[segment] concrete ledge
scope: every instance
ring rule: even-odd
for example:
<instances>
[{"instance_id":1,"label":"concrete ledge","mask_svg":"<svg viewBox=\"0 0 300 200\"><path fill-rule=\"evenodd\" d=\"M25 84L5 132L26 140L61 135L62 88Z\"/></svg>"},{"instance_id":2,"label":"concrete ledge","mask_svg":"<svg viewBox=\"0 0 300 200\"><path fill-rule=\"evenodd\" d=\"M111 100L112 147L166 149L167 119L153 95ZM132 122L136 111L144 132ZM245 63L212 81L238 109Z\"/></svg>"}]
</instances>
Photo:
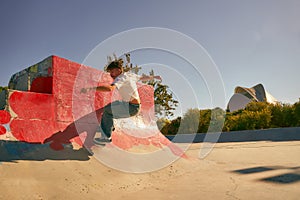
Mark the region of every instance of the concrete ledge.
<instances>
[{"instance_id":1,"label":"concrete ledge","mask_svg":"<svg viewBox=\"0 0 300 200\"><path fill-rule=\"evenodd\" d=\"M239 142L262 141L300 141L300 127L289 127L287 128L278 128L258 130L253 130L237 131L217 133L209 133L187 134L178 134L174 136L170 135L166 136L171 141L177 143L187 143L194 142L192 143L207 142L215 142L216 138L218 138L217 143L234 142Z\"/></svg>"}]
</instances>

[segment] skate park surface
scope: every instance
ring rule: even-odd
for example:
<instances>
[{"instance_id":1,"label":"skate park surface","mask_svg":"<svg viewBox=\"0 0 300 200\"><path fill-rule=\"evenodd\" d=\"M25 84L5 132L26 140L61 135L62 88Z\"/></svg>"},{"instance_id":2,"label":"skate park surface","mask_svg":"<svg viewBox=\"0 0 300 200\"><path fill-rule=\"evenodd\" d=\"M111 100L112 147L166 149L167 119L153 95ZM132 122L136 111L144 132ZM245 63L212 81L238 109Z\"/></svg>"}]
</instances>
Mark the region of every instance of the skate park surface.
<instances>
[{"instance_id":1,"label":"skate park surface","mask_svg":"<svg viewBox=\"0 0 300 200\"><path fill-rule=\"evenodd\" d=\"M238 140L224 139L215 144L206 156L201 158L199 156L203 150L204 142L191 143L185 153L188 158L179 158L161 169L144 173L127 173L112 168L102 163L93 156L89 156L81 148L67 149L60 151L54 151L45 144L30 144L17 141L8 141L1 135L0 156L1 188L0 199L129 199L265 199L298 199L300 194L299 188L300 184L300 154L299 128L285 128L256 131L244 131L243 136ZM266 135L260 140L253 140L249 135L261 133ZM174 143L179 146L186 145L186 143ZM287 133L285 138L281 133Z\"/></svg>"}]
</instances>

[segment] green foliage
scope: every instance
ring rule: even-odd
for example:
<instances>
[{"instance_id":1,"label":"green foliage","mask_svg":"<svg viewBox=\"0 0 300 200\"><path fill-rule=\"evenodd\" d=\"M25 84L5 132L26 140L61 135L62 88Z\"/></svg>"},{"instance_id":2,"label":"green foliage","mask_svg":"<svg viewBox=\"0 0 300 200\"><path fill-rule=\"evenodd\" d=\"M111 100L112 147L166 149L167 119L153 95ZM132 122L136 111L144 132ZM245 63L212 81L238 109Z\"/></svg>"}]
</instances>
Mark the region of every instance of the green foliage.
<instances>
[{"instance_id":1,"label":"green foliage","mask_svg":"<svg viewBox=\"0 0 300 200\"><path fill-rule=\"evenodd\" d=\"M227 113L226 118L225 125L223 128L224 131L248 130L261 129L265 128L269 128L271 120L271 113L269 104L264 102L250 102L246 107L244 110L239 111L231 113Z\"/></svg>"},{"instance_id":2,"label":"green foliage","mask_svg":"<svg viewBox=\"0 0 300 200\"><path fill-rule=\"evenodd\" d=\"M223 109L217 107L217 108L212 109L211 114L210 122L207 133L208 132L218 132L222 131L224 124L226 113Z\"/></svg>"},{"instance_id":3,"label":"green foliage","mask_svg":"<svg viewBox=\"0 0 300 200\"><path fill-rule=\"evenodd\" d=\"M264 109L261 111L252 111L246 110L240 114L238 115L231 115L227 116L223 130L226 131L246 130L250 130L259 129L269 128L270 123L271 119L271 113L268 109Z\"/></svg>"},{"instance_id":4,"label":"green foliage","mask_svg":"<svg viewBox=\"0 0 300 200\"><path fill-rule=\"evenodd\" d=\"M159 128L161 132L165 135L173 135L177 134L181 123L181 117L177 117L176 119L171 120L171 121L164 118L159 119L157 122Z\"/></svg>"},{"instance_id":5,"label":"green foliage","mask_svg":"<svg viewBox=\"0 0 300 200\"><path fill-rule=\"evenodd\" d=\"M190 109L186 112L182 118L178 118L174 120L173 120L166 125L162 127L161 131L163 134L167 134L172 135L179 133L181 134L198 133L214 132L218 132L222 129L225 117L225 111L220 108L200 110L195 108L194 109Z\"/></svg>"},{"instance_id":6,"label":"green foliage","mask_svg":"<svg viewBox=\"0 0 300 200\"><path fill-rule=\"evenodd\" d=\"M174 99L172 92L171 93L168 89L168 86L163 84L159 81L153 80L149 80L151 81L145 82L149 85L153 86L154 90L154 98L155 108L155 112L166 117L169 116L169 117L174 115L174 111L178 105L178 101ZM150 76L154 76L154 72L152 69L149 74Z\"/></svg>"},{"instance_id":7,"label":"green foliage","mask_svg":"<svg viewBox=\"0 0 300 200\"><path fill-rule=\"evenodd\" d=\"M294 114L295 120L294 118L295 122L295 126L300 126L300 98L298 102L297 102L293 105L294 109Z\"/></svg>"},{"instance_id":8,"label":"green foliage","mask_svg":"<svg viewBox=\"0 0 300 200\"><path fill-rule=\"evenodd\" d=\"M265 102L257 102L253 101L249 103L248 103L244 110L249 111L254 111L252 112L258 111L258 112L264 109L269 109L267 108L271 105L269 103Z\"/></svg>"},{"instance_id":9,"label":"green foliage","mask_svg":"<svg viewBox=\"0 0 300 200\"><path fill-rule=\"evenodd\" d=\"M159 129L160 130L164 129L162 128L165 127L172 122L169 122L171 121L165 118L162 118L158 119L156 123Z\"/></svg>"},{"instance_id":10,"label":"green foliage","mask_svg":"<svg viewBox=\"0 0 300 200\"><path fill-rule=\"evenodd\" d=\"M284 127L295 126L297 123L295 116L295 108L293 105L285 104L279 104L279 103L277 104L272 106L271 109L272 114L271 127Z\"/></svg>"},{"instance_id":11,"label":"green foliage","mask_svg":"<svg viewBox=\"0 0 300 200\"><path fill-rule=\"evenodd\" d=\"M7 90L9 88L7 86L3 87L4 86L0 86L0 94L3 90Z\"/></svg>"},{"instance_id":12,"label":"green foliage","mask_svg":"<svg viewBox=\"0 0 300 200\"><path fill-rule=\"evenodd\" d=\"M200 110L200 118L199 122L198 131L196 132L202 133L206 133L208 130L210 124L211 116L211 111L210 109L206 109L204 110Z\"/></svg>"},{"instance_id":13,"label":"green foliage","mask_svg":"<svg viewBox=\"0 0 300 200\"><path fill-rule=\"evenodd\" d=\"M184 115L181 121L181 123L178 132L182 134L183 133L196 133L198 129L199 125L200 114L199 109L189 109Z\"/></svg>"},{"instance_id":14,"label":"green foliage","mask_svg":"<svg viewBox=\"0 0 300 200\"><path fill-rule=\"evenodd\" d=\"M176 120L176 127L179 127L179 133L195 133L196 122L198 122L198 126L197 133L205 133L217 131L221 129L224 131L232 131L245 130L264 129L278 127L287 127L300 126L300 98L299 101L292 105L288 104L276 103L278 104L272 104L264 102L251 102L247 105L245 109L240 110L233 112L226 112L226 119L225 116L225 111L219 108L199 110L200 109L190 109L186 112L181 120ZM177 134L177 132L172 132L175 121L169 121L167 125L163 127L163 134Z\"/></svg>"}]
</instances>

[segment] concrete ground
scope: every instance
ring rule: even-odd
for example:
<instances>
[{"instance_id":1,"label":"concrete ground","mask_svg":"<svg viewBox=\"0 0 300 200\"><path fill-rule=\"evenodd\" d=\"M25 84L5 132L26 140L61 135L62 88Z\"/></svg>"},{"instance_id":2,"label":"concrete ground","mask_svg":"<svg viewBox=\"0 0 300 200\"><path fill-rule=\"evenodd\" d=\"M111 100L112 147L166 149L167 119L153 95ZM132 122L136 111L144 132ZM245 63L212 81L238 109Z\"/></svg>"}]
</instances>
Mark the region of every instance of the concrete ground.
<instances>
[{"instance_id":1,"label":"concrete ground","mask_svg":"<svg viewBox=\"0 0 300 200\"><path fill-rule=\"evenodd\" d=\"M93 156L88 156L81 150L67 150L56 152L46 147L13 143L9 145L19 145L19 148L10 148L10 153L20 153L18 156L7 153L6 143L2 141L0 145L0 199L121 199L125 200L138 199L232 199L299 199L300 195L300 141L260 141L216 143L206 157L200 159L199 156L203 150L203 143L193 143L186 152L189 159L180 158L162 169L146 173L137 174L121 172L104 165Z\"/></svg>"}]
</instances>

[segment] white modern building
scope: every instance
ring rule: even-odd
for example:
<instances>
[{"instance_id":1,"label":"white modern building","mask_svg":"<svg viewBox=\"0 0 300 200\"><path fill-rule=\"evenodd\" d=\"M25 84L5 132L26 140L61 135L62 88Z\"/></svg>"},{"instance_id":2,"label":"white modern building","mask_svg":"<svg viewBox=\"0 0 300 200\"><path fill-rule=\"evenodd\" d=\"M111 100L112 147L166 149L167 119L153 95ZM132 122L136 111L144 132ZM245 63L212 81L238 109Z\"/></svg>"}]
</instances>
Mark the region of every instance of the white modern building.
<instances>
[{"instance_id":1,"label":"white modern building","mask_svg":"<svg viewBox=\"0 0 300 200\"><path fill-rule=\"evenodd\" d=\"M278 102L271 94L266 91L262 84L258 84L250 88L242 87L240 86L236 87L234 91L234 95L231 97L227 106L227 109L231 112L241 109L244 109L248 103L252 101L263 102L276 103Z\"/></svg>"}]
</instances>

